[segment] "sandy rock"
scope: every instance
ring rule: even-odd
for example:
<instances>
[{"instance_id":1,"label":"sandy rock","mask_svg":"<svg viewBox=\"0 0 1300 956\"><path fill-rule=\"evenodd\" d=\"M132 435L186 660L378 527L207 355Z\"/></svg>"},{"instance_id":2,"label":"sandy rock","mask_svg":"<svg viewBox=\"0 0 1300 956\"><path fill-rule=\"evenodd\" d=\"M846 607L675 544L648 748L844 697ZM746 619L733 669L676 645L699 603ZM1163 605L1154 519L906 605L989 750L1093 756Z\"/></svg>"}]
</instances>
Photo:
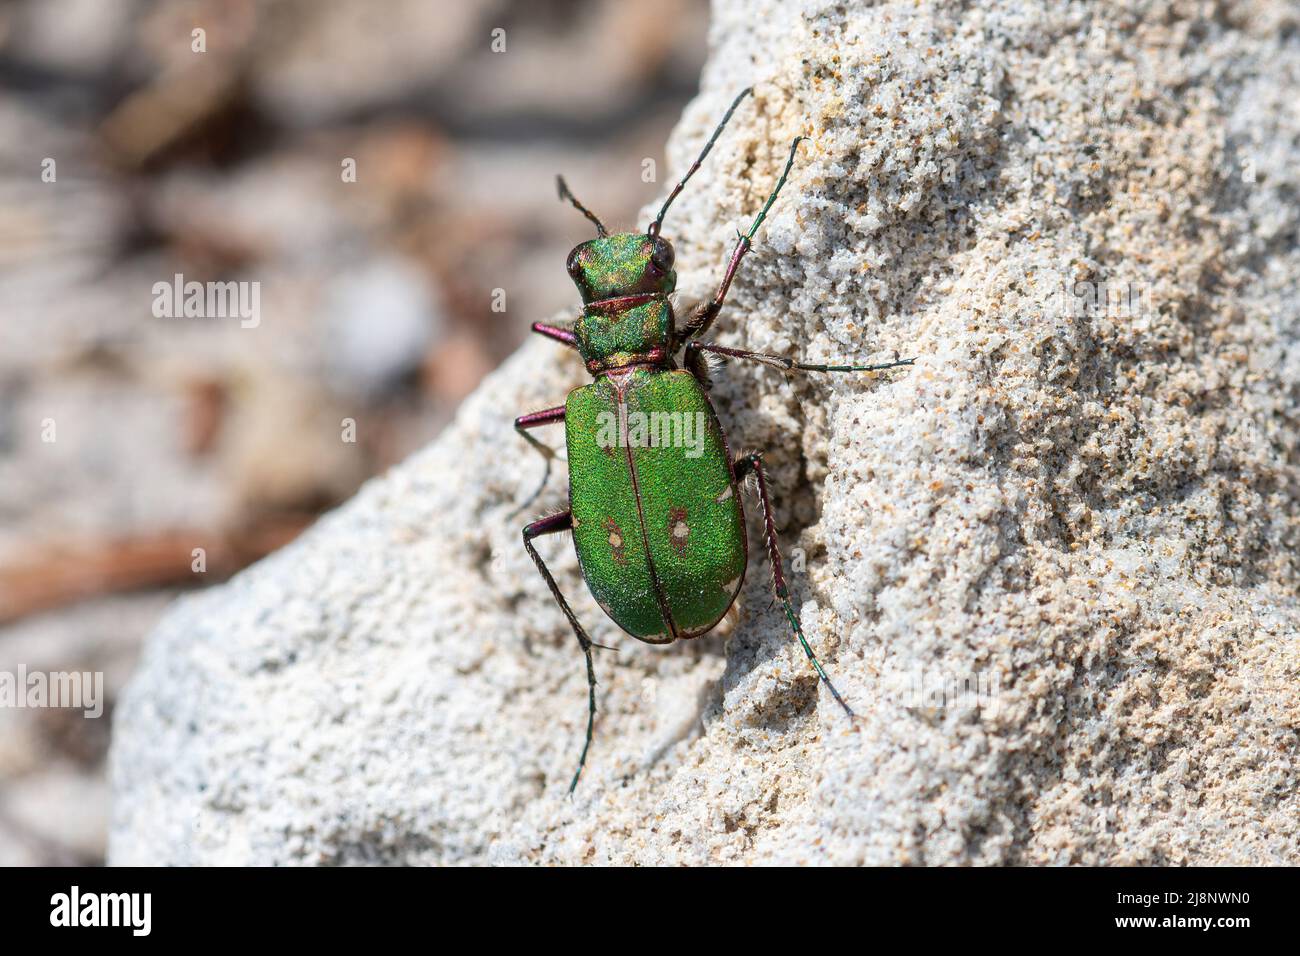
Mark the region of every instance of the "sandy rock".
<instances>
[{"instance_id":1,"label":"sandy rock","mask_svg":"<svg viewBox=\"0 0 1300 956\"><path fill-rule=\"evenodd\" d=\"M554 403L583 377L577 360L541 340L527 346L481 386L437 443L377 480L300 540L223 587L184 599L154 634L116 717L112 863L588 862L1073 863L1300 863L1298 478L1297 220L1300 42L1293 5L1170 3L911 2L874 5L719 1L702 95L687 111L669 151L682 170L739 86L758 87L669 219L684 294L703 297L717 280L732 234L760 205L796 133L811 137L732 293L718 341L809 358L919 356L914 370L880 377L783 379L770 369L731 364L713 393L736 448L766 451L805 627L861 719L853 726L814 679L771 604L757 555L741 598L746 616L731 636L654 649L621 635L585 594L567 541L540 546L596 640L617 647L598 656L600 718L589 768L574 800L564 794L585 719L583 666L573 639L523 552L511 510L540 472L511 428L512 415ZM562 477L538 508L563 506Z\"/></svg>"}]
</instances>

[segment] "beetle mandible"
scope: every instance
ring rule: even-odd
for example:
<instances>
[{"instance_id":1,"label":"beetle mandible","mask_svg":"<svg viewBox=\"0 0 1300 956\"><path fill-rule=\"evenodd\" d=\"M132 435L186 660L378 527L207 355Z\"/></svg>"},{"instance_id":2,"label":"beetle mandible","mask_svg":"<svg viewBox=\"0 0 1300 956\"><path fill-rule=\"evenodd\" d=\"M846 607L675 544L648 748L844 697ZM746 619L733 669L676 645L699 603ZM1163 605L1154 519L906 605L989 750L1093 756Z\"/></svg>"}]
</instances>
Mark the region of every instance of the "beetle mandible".
<instances>
[{"instance_id":1,"label":"beetle mandible","mask_svg":"<svg viewBox=\"0 0 1300 956\"><path fill-rule=\"evenodd\" d=\"M646 232L614 234L557 179L558 192L596 226L597 237L579 244L570 252L566 268L583 298L582 313L571 329L535 322L531 330L579 351L594 382L570 391L565 404L518 417L514 428L547 459L542 484L514 513L533 502L546 484L554 452L527 430L564 421L569 467L569 508L525 526L523 544L571 627L585 656L588 687L588 722L582 751L569 790L575 790L592 742L596 707L593 642L581 625L532 542L538 537L571 530L583 577L597 602L622 629L643 642L658 644L705 635L721 621L741 589L748 559L748 545L740 491L748 475L756 481L774 590L793 634L822 682L851 720L855 715L830 680L804 634L785 581L762 456L756 452L733 460L709 396L708 356L754 360L790 372L866 372L911 365L914 358L874 365L820 365L698 341L718 316L738 267L789 175L802 137L794 138L783 172L746 234L739 234L717 292L678 329L669 297L676 287L673 246L659 234L668 208L704 160L750 87L736 97L695 161L671 192ZM658 415L683 432L700 423L689 448L681 441L645 442L645 423ZM684 347L681 369L673 358Z\"/></svg>"}]
</instances>

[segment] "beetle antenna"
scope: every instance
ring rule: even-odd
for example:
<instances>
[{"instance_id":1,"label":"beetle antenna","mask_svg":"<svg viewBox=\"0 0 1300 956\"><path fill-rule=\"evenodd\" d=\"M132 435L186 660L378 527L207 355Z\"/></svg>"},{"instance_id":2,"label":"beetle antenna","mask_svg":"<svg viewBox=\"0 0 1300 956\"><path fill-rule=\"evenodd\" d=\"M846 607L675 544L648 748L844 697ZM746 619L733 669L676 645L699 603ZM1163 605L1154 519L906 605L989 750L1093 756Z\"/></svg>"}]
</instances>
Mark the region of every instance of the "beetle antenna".
<instances>
[{"instance_id":1,"label":"beetle antenna","mask_svg":"<svg viewBox=\"0 0 1300 956\"><path fill-rule=\"evenodd\" d=\"M655 219L648 228L647 233L651 238L656 237L659 233L668 208L682 190L689 179L700 167L741 101L752 92L752 87L747 87L740 92L733 101L710 138L695 161L682 178L676 185L664 203Z\"/></svg>"},{"instance_id":2,"label":"beetle antenna","mask_svg":"<svg viewBox=\"0 0 1300 956\"><path fill-rule=\"evenodd\" d=\"M748 233L743 238L747 241L751 241L764 220L788 178L800 143L806 138L802 136L796 136L792 142L786 164L782 173L769 197L754 221Z\"/></svg>"},{"instance_id":3,"label":"beetle antenna","mask_svg":"<svg viewBox=\"0 0 1300 956\"><path fill-rule=\"evenodd\" d=\"M604 237L608 235L606 228L596 215L579 202L569 189L562 176L557 175L556 179L559 198L568 201L597 227L598 237Z\"/></svg>"}]
</instances>

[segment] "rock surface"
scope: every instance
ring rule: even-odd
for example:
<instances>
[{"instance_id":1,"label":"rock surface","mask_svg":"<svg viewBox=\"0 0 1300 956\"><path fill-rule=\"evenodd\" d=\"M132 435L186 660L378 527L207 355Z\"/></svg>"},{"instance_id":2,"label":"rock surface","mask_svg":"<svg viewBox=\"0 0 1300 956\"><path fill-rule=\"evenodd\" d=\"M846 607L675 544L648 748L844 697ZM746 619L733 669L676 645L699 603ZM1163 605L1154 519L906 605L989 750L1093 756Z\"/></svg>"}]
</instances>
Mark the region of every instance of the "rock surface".
<instances>
[{"instance_id":1,"label":"rock surface","mask_svg":"<svg viewBox=\"0 0 1300 956\"><path fill-rule=\"evenodd\" d=\"M765 565L755 556L742 597L745 615L731 636L654 649L620 635L585 592L565 540L540 546L599 643L600 713L590 765L574 799L565 796L585 717L582 657L506 517L540 471L510 427L513 414L552 404L583 377L573 356L537 340L482 385L437 443L370 485L304 537L225 586L182 601L155 634L116 718L112 863L540 862L545 863L1300 863L1300 622L1297 508L1300 491L1300 258L1298 248L1300 30L1291 3L1025 3L1021 0L860 4L719 0L702 95L688 110L669 150L682 170L739 86L757 89L668 220L684 294L705 296L717 280L733 230L757 209L796 133L810 138L717 327L720 342L811 358L919 356L915 369L883 377L793 378L733 362L713 393L736 448L766 451L805 627L860 717L852 726L810 673L768 597ZM563 504L562 475L538 508Z\"/></svg>"}]
</instances>

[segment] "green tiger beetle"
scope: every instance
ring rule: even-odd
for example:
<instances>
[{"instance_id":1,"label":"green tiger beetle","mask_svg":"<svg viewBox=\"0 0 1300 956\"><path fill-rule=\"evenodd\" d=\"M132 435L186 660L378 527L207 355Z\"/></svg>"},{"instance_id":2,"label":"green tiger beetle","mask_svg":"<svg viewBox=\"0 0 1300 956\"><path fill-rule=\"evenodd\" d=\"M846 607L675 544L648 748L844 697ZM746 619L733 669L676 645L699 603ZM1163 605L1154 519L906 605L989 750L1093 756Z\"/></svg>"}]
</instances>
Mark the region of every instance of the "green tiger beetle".
<instances>
[{"instance_id":1,"label":"green tiger beetle","mask_svg":"<svg viewBox=\"0 0 1300 956\"><path fill-rule=\"evenodd\" d=\"M717 292L677 328L670 298L676 283L673 245L659 234L668 208L704 160L749 88L737 96L702 150L644 233L609 234L602 222L557 179L559 193L596 226L597 237L577 245L568 256L567 270L582 296L583 311L571 329L535 322L531 330L578 351L595 382L570 391L565 404L516 418L515 429L546 457L543 483L514 513L528 506L545 486L554 452L527 430L564 421L569 467L569 509L530 523L523 530L523 544L575 634L586 660L588 716L585 740L569 790L575 790L593 738L596 701L592 642L532 542L542 536L571 530L583 576L595 600L624 631L645 643L664 644L708 634L729 611L741 587L748 559L746 527L739 491L749 475L756 481L775 593L791 629L820 680L851 720L855 715L830 680L804 634L785 581L762 455L756 452L733 459L709 396L708 356L753 360L789 372L870 372L913 364L913 358L876 365L819 365L697 341L716 320L737 270L789 174L802 136L794 139L782 174L747 233L740 234ZM701 423L690 449L681 442L649 443L634 436L628 422L651 420L658 414ZM681 369L673 359L684 346Z\"/></svg>"}]
</instances>

